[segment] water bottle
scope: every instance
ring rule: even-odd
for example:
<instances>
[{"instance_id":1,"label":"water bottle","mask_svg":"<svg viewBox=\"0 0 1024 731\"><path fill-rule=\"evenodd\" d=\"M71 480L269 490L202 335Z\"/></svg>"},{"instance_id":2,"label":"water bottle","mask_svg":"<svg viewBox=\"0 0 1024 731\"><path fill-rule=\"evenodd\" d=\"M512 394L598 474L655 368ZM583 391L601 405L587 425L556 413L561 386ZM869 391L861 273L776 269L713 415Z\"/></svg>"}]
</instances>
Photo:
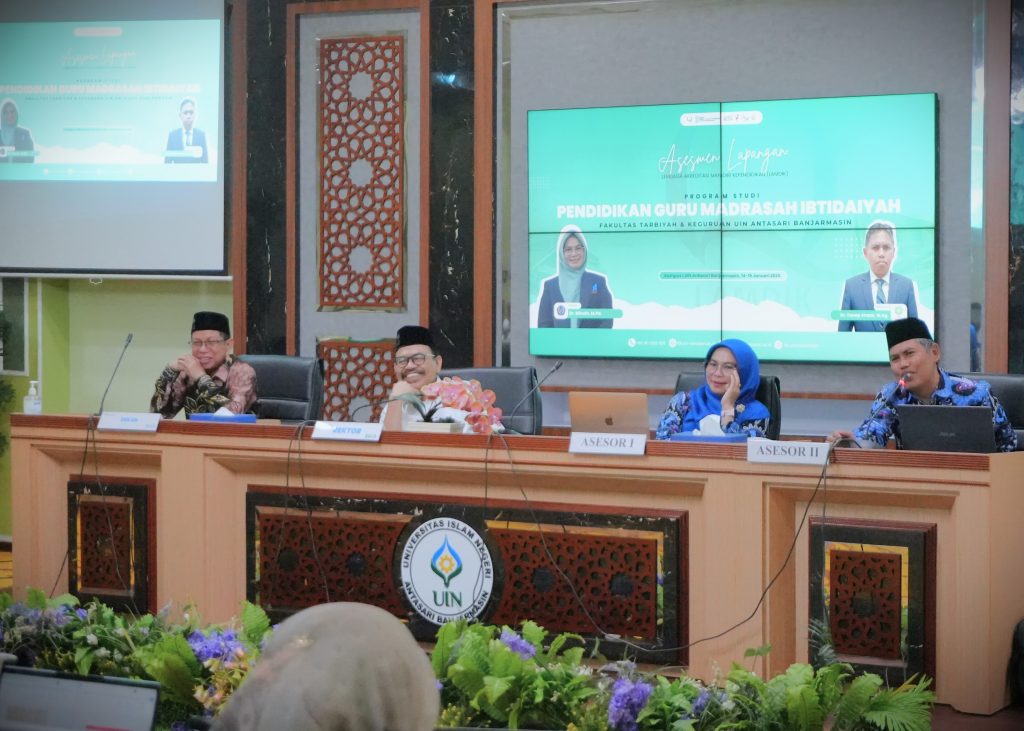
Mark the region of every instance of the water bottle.
<instances>
[{"instance_id":1,"label":"water bottle","mask_svg":"<svg viewBox=\"0 0 1024 731\"><path fill-rule=\"evenodd\" d=\"M28 393L23 400L23 412L26 414L42 414L42 404L41 395L39 394L38 381L34 380L30 382L30 387Z\"/></svg>"}]
</instances>

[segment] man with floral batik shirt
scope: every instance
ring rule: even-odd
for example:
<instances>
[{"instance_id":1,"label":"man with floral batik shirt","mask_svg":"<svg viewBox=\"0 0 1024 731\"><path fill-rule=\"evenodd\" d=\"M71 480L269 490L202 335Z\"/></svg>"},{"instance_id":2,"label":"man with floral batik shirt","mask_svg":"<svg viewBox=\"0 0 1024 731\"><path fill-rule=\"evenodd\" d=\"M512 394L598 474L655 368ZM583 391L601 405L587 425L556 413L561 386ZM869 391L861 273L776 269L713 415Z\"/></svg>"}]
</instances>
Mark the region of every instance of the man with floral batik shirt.
<instances>
[{"instance_id":1,"label":"man with floral batik shirt","mask_svg":"<svg viewBox=\"0 0 1024 731\"><path fill-rule=\"evenodd\" d=\"M883 447L891 436L895 439L897 448L902 448L902 438L899 426L898 407L907 404L925 404L967 406L988 406L992 411L992 426L997 450L1006 452L1013 451L1018 447L1016 434L1005 413L986 381L977 381L947 372L939 367L940 350L938 344L933 340L926 324L915 317L889 322L885 329L890 355L890 367L898 380L883 387L874 400L870 417L853 432L833 431L828 441L851 437Z\"/></svg>"},{"instance_id":2,"label":"man with floral batik shirt","mask_svg":"<svg viewBox=\"0 0 1024 731\"><path fill-rule=\"evenodd\" d=\"M228 318L220 313L203 311L195 313L192 325L191 352L172 359L158 377L150 409L165 418L172 418L184 407L186 415L215 412L222 408L236 414L252 413L256 402L256 374L251 366L234 358L230 353L232 346Z\"/></svg>"}]
</instances>

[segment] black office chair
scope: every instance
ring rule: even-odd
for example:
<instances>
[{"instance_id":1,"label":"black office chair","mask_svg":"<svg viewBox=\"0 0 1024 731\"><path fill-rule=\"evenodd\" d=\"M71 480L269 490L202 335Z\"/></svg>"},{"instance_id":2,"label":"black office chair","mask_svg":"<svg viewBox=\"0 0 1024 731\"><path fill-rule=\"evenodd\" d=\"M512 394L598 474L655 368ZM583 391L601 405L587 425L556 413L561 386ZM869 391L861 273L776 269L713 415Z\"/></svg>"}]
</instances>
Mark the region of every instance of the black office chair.
<instances>
[{"instance_id":1,"label":"black office chair","mask_svg":"<svg viewBox=\"0 0 1024 731\"><path fill-rule=\"evenodd\" d=\"M247 354L238 356L239 360L251 365L256 372L258 400L256 410L259 417L287 421L315 420L320 418L323 406L324 370L323 360L318 358L282 355Z\"/></svg>"},{"instance_id":2,"label":"black office chair","mask_svg":"<svg viewBox=\"0 0 1024 731\"><path fill-rule=\"evenodd\" d=\"M755 397L769 409L770 421L766 436L771 439L778 439L781 432L781 392L780 379L776 376L765 375L761 374L760 383ZM690 391L701 386L705 383L705 373L679 373L675 388L677 393L681 391Z\"/></svg>"},{"instance_id":3,"label":"black office chair","mask_svg":"<svg viewBox=\"0 0 1024 731\"><path fill-rule=\"evenodd\" d=\"M467 368L443 370L440 377L450 377L459 376L464 380L477 379L483 388L494 391L496 398L495 405L503 410L502 423L505 428L519 434L541 434L543 427L541 393L536 387L538 382L536 370L533 366L521 367Z\"/></svg>"},{"instance_id":4,"label":"black office chair","mask_svg":"<svg viewBox=\"0 0 1024 731\"><path fill-rule=\"evenodd\" d=\"M1017 451L1024 451L1024 374L1004 374L973 372L962 374L967 378L986 381L990 384L992 394L996 397L1006 414L1017 435Z\"/></svg>"}]
</instances>

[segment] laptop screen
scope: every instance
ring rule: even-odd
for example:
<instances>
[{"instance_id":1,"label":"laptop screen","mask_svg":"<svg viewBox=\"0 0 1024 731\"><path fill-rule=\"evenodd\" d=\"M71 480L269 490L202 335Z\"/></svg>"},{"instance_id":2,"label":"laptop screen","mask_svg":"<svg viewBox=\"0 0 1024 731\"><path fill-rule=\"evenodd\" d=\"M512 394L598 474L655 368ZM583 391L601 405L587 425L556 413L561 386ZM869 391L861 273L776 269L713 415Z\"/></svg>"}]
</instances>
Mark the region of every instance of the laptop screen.
<instances>
[{"instance_id":1,"label":"laptop screen","mask_svg":"<svg viewBox=\"0 0 1024 731\"><path fill-rule=\"evenodd\" d=\"M908 404L897 407L902 449L926 451L989 453L997 451L994 437L991 408L986 406L919 405Z\"/></svg>"},{"instance_id":2,"label":"laptop screen","mask_svg":"<svg viewBox=\"0 0 1024 731\"><path fill-rule=\"evenodd\" d=\"M647 434L650 429L650 418L648 412L647 397L646 393L602 392L569 392L568 399L571 429L575 432L636 434Z\"/></svg>"},{"instance_id":3,"label":"laptop screen","mask_svg":"<svg viewBox=\"0 0 1024 731\"><path fill-rule=\"evenodd\" d=\"M100 729L104 731L153 731L160 684L150 681L75 675L35 669L7 666L0 675L0 731L90 731Z\"/></svg>"}]
</instances>

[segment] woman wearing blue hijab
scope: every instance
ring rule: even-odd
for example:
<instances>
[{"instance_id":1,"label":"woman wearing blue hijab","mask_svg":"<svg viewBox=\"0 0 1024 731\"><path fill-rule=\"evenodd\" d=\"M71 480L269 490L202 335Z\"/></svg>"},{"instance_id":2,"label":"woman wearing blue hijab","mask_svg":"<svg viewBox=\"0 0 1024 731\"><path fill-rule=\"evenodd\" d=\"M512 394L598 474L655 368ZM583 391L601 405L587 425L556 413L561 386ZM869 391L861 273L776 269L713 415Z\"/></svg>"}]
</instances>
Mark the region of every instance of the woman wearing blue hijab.
<instances>
[{"instance_id":1,"label":"woman wearing blue hijab","mask_svg":"<svg viewBox=\"0 0 1024 731\"><path fill-rule=\"evenodd\" d=\"M588 256L588 246L582 231L578 226L570 224L561 230L556 246L558 261L558 275L543 280L538 311L538 328L612 328L613 320L609 318L572 318L567 316L570 309L608 309L612 307L612 296L604 275L586 268ZM567 307L565 303L573 303L573 308Z\"/></svg>"},{"instance_id":2,"label":"woman wearing blue hijab","mask_svg":"<svg viewBox=\"0 0 1024 731\"><path fill-rule=\"evenodd\" d=\"M668 439L675 433L689 433L714 434L716 424L724 434L764 437L768 430L770 415L768 408L754 397L760 382L759 362L756 355L746 342L736 339L727 339L713 345L707 352L705 363L705 384L691 391L677 393L672 399L655 432L658 439Z\"/></svg>"}]
</instances>

